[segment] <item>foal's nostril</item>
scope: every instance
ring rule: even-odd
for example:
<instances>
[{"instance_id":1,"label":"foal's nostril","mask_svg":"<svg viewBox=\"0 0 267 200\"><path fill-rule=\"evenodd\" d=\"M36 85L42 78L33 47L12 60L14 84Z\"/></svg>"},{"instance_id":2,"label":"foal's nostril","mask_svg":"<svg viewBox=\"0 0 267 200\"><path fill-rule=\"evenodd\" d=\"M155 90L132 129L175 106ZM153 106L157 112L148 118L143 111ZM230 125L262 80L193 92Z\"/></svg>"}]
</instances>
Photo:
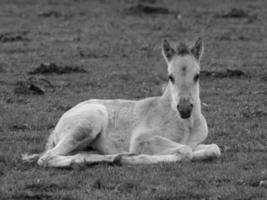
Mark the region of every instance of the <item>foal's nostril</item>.
<instances>
[{"instance_id":1,"label":"foal's nostril","mask_svg":"<svg viewBox=\"0 0 267 200\"><path fill-rule=\"evenodd\" d=\"M183 108L182 110L180 104L177 105L177 110L179 111L183 110ZM189 107L189 109L192 109L193 108L193 104L190 104Z\"/></svg>"},{"instance_id":2,"label":"foal's nostril","mask_svg":"<svg viewBox=\"0 0 267 200\"><path fill-rule=\"evenodd\" d=\"M187 101L179 101L181 102L177 105L177 109L180 114L180 116L184 119L188 118L192 115L191 114L193 108L193 104Z\"/></svg>"}]
</instances>

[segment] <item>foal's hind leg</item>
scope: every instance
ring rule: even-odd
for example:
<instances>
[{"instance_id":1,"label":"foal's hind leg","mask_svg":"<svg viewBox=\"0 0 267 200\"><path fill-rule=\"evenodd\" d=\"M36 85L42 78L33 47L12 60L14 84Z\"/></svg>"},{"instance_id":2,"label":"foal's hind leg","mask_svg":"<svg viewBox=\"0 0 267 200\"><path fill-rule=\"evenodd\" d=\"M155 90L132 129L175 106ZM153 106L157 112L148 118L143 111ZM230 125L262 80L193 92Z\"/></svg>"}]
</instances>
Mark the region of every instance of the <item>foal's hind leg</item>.
<instances>
[{"instance_id":1,"label":"foal's hind leg","mask_svg":"<svg viewBox=\"0 0 267 200\"><path fill-rule=\"evenodd\" d=\"M219 158L221 154L220 148L215 144L207 144L209 145L204 144L200 144L195 148L193 152L193 156L192 160L196 161L201 160L206 160L215 158Z\"/></svg>"},{"instance_id":2,"label":"foal's hind leg","mask_svg":"<svg viewBox=\"0 0 267 200\"><path fill-rule=\"evenodd\" d=\"M46 166L49 167L57 167L61 168L70 167L74 164L82 165L86 164L87 165L98 163L114 163L119 155L120 154L108 155L101 155L96 153L96 154L92 152L82 152L72 155L57 155L50 158L49 162L47 162Z\"/></svg>"},{"instance_id":3,"label":"foal's hind leg","mask_svg":"<svg viewBox=\"0 0 267 200\"><path fill-rule=\"evenodd\" d=\"M53 148L48 150L42 155L38 161L38 164L42 166L51 166L50 162L52 162L55 157L61 155L61 156L68 155L75 150L81 150L91 145L99 134L104 131L107 123L107 119L106 114L98 110L90 110L92 114L88 114L86 113L82 115L77 115L64 117L60 120L56 127L54 131L55 136L53 136L58 138L57 144Z\"/></svg>"},{"instance_id":4,"label":"foal's hind leg","mask_svg":"<svg viewBox=\"0 0 267 200\"><path fill-rule=\"evenodd\" d=\"M35 162L45 153L38 153L32 154L24 153L26 154L22 154L22 159L24 162L28 162L30 163ZM45 152L51 149L55 146L54 141L54 134L53 132L49 135L45 148Z\"/></svg>"},{"instance_id":5,"label":"foal's hind leg","mask_svg":"<svg viewBox=\"0 0 267 200\"><path fill-rule=\"evenodd\" d=\"M50 162L52 162L54 158L55 157L61 155L67 155L71 152L77 149L80 149L89 145L94 141L96 137L100 132L102 130L94 130L90 129L82 130L81 128L77 127L77 128L68 133L60 140L56 146L51 149L50 149L43 154L38 161L38 164L42 166L51 166Z\"/></svg>"}]
</instances>

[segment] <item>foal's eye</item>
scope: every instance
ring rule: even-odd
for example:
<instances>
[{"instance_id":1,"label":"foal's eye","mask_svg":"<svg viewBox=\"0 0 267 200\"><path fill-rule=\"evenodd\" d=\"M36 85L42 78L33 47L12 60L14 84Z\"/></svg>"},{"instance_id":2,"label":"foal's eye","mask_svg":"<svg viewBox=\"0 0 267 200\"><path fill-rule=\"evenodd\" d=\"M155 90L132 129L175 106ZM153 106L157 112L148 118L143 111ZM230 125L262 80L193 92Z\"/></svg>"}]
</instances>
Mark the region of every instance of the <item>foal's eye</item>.
<instances>
[{"instance_id":1,"label":"foal's eye","mask_svg":"<svg viewBox=\"0 0 267 200\"><path fill-rule=\"evenodd\" d=\"M196 74L194 77L194 82L197 82L199 79L199 74Z\"/></svg>"},{"instance_id":2,"label":"foal's eye","mask_svg":"<svg viewBox=\"0 0 267 200\"><path fill-rule=\"evenodd\" d=\"M172 75L168 75L170 76L168 77L171 82L174 83L174 77Z\"/></svg>"}]
</instances>

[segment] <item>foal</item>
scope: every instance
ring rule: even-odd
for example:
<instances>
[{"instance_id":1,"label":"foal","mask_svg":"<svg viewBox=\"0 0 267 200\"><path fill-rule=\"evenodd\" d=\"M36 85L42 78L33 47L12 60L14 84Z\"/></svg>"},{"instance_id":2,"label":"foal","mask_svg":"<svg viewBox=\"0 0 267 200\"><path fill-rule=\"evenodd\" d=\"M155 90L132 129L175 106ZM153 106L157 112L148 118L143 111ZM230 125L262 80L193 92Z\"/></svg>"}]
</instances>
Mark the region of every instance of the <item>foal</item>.
<instances>
[{"instance_id":1,"label":"foal","mask_svg":"<svg viewBox=\"0 0 267 200\"><path fill-rule=\"evenodd\" d=\"M207 123L201 112L201 104L199 96L199 85L200 61L203 51L202 39L198 39L191 48L181 42L174 50L166 40L162 43L162 53L168 67L168 72L169 82L162 96L146 98L138 101L128 100L104 100L94 99L82 102L69 110L60 118L54 130L49 137L46 146L45 152L41 154L28 155L24 155L23 159L30 162L38 159L38 164L42 166L57 167L67 167L74 163L84 163L115 162L133 164L149 164L163 162L176 162L186 160L202 160L212 158L218 158L221 153L219 147L215 144L211 144L207 145L201 144L206 138L208 133Z\"/></svg>"}]
</instances>

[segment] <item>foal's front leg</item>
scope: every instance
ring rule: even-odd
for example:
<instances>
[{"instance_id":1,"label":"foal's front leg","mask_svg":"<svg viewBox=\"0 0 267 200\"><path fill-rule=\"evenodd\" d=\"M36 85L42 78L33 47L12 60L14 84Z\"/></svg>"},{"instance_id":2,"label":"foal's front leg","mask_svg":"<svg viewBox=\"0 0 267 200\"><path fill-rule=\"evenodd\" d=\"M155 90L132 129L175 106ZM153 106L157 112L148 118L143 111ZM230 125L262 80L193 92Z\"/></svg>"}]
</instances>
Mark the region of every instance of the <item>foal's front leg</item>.
<instances>
[{"instance_id":1,"label":"foal's front leg","mask_svg":"<svg viewBox=\"0 0 267 200\"><path fill-rule=\"evenodd\" d=\"M189 146L177 143L166 138L158 135L154 131L150 131L145 133L139 134L139 136L132 139L130 146L130 156L122 155L120 160L122 164L126 163L127 164L153 164L163 162L172 162L187 161L191 160L192 156L192 150Z\"/></svg>"},{"instance_id":2,"label":"foal's front leg","mask_svg":"<svg viewBox=\"0 0 267 200\"><path fill-rule=\"evenodd\" d=\"M193 161L206 160L210 159L219 158L221 156L221 152L220 149L217 144L207 144L209 145L203 144L199 144L193 151L193 155L192 159Z\"/></svg>"}]
</instances>

